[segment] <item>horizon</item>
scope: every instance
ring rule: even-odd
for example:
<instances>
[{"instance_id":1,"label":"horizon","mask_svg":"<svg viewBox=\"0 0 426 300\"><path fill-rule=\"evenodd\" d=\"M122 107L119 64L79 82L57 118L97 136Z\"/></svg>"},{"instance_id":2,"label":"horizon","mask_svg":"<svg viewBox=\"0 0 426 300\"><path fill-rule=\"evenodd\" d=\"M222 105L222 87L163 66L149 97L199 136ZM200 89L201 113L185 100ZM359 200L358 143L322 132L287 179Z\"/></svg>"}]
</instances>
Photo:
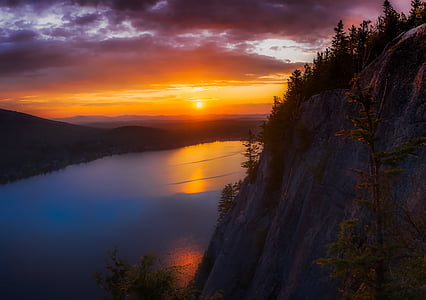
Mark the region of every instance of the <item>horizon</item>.
<instances>
[{"instance_id":1,"label":"horizon","mask_svg":"<svg viewBox=\"0 0 426 300\"><path fill-rule=\"evenodd\" d=\"M255 113L251 114L235 113L223 114L207 113L202 115L184 114L176 114L172 115L160 114L132 114L110 115L92 114L82 115L73 115L65 117L55 118L46 118L44 119L53 120L68 122L68 121L81 119L81 120L90 120L90 122L99 122L95 119L101 119L107 121L117 120L118 121L136 121L145 119L146 121L153 120L175 120L179 121L190 120L213 120L236 119L242 118L259 119L266 119L269 113ZM41 116L37 115L15 110L11 110L0 108L2 110L18 113L26 114L32 116L43 118L45 118Z\"/></svg>"},{"instance_id":2,"label":"horizon","mask_svg":"<svg viewBox=\"0 0 426 300\"><path fill-rule=\"evenodd\" d=\"M346 0L342 2L302 0L282 4L279 0L237 0L227 3L216 0L202 1L165 0L87 1L34 1L30 0L6 1L0 0L0 24L3 29L0 33L0 107L51 119L68 118L79 115L112 117L125 115L170 116L188 115L195 117L234 114L268 114L275 96L281 96L284 92L287 78L293 70L311 62L317 52L328 46L336 23L342 18L346 28L365 19L374 20L382 11L382 1L363 0L356 3ZM397 11L408 12L410 1L395 0L391 2Z\"/></svg>"}]
</instances>

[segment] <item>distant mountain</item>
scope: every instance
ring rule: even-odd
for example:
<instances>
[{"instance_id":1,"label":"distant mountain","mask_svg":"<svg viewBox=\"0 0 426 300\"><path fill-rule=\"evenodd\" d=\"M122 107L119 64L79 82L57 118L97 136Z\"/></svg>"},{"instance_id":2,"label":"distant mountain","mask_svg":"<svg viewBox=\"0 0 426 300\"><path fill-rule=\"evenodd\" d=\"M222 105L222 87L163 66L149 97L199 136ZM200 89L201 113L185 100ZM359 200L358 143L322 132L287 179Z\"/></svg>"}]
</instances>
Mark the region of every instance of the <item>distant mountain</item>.
<instances>
[{"instance_id":1,"label":"distant mountain","mask_svg":"<svg viewBox=\"0 0 426 300\"><path fill-rule=\"evenodd\" d=\"M90 128L41 118L27 114L8 110L0 109L0 139L6 143L6 145L17 145L18 143L22 145L45 142L51 144L58 144L63 143L65 144L72 143L82 138L99 132L99 129Z\"/></svg>"},{"instance_id":2,"label":"distant mountain","mask_svg":"<svg viewBox=\"0 0 426 300\"><path fill-rule=\"evenodd\" d=\"M2 147L0 147L0 183L5 183L19 179L59 169L71 164L85 162L99 158L106 155L174 148L187 145L218 140L240 140L245 138L249 129L256 130L263 121L256 119L233 119L204 121L196 120L160 120L148 123L158 128L143 126L122 126L114 128L109 128L112 124L119 125L125 124L125 122L108 123L107 128L96 128L72 124L60 121L49 120L18 112L0 109L0 139ZM135 116L122 116L117 119L121 120L130 119ZM97 120L109 120L109 118L97 116ZM81 122L86 117L77 117Z\"/></svg>"},{"instance_id":3,"label":"distant mountain","mask_svg":"<svg viewBox=\"0 0 426 300\"><path fill-rule=\"evenodd\" d=\"M58 118L54 120L73 124L82 125L100 128L113 128L121 126L143 126L165 128L169 127L171 125L186 122L198 122L224 120L239 120L262 121L266 120L268 114L210 114L201 116L179 115L168 116L164 115L157 115L153 116L149 115L127 115L115 116L113 117L100 115L76 116L64 118Z\"/></svg>"}]
</instances>

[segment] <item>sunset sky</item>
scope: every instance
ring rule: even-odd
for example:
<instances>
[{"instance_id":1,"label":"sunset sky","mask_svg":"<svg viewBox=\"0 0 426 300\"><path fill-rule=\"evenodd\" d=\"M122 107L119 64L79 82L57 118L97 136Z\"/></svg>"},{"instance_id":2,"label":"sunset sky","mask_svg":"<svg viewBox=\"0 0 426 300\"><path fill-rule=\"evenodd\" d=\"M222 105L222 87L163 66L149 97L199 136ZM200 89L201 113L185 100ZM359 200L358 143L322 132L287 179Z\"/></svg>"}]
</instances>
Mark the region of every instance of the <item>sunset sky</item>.
<instances>
[{"instance_id":1,"label":"sunset sky","mask_svg":"<svg viewBox=\"0 0 426 300\"><path fill-rule=\"evenodd\" d=\"M273 96L283 94L287 74L313 59L316 52L325 49L339 19L343 19L346 27L359 23L363 19L374 19L380 14L382 1L357 0L167 0L0 0L0 108L15 110L49 118L67 117L77 115L143 115L269 113ZM390 1L397 11L409 11L410 0Z\"/></svg>"}]
</instances>

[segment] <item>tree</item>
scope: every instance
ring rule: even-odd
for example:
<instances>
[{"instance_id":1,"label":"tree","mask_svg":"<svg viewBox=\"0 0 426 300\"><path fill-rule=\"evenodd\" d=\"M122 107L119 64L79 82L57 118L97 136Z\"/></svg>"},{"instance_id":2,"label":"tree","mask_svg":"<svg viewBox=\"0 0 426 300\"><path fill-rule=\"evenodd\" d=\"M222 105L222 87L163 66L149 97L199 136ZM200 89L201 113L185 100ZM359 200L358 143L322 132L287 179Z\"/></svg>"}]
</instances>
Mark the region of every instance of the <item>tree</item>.
<instances>
[{"instance_id":1,"label":"tree","mask_svg":"<svg viewBox=\"0 0 426 300\"><path fill-rule=\"evenodd\" d=\"M145 255L141 257L139 263L134 265L130 264L119 256L116 248L112 252L108 252L108 259L105 261L108 272L95 272L95 278L100 288L108 293L112 300L191 300L195 299L206 300L218 300L222 299L221 293L217 292L213 295L209 297L198 297L201 291L197 291L192 284L182 287L179 283L179 277L180 273L185 266L163 266L159 258L155 255Z\"/></svg>"},{"instance_id":2,"label":"tree","mask_svg":"<svg viewBox=\"0 0 426 300\"><path fill-rule=\"evenodd\" d=\"M348 93L349 101L360 105L360 116L350 118L354 125L354 129L340 132L337 134L366 144L368 149L368 170L354 170L361 180L356 187L364 191L364 196L356 200L365 207L363 218L346 220L341 223L338 241L330 245L329 252L330 257L318 260L320 264L333 267L334 271L332 275L343 279L343 290L345 294L353 299L369 299L380 300L400 297L404 299L420 299L422 293L421 289L425 287L424 273L416 269L420 264L423 268L426 264L423 254L414 250L408 245L413 244L400 229L403 219L399 217L394 208L396 204L390 194L396 176L403 171L397 168L399 162L406 159L408 155L413 155L417 146L426 144L426 138L418 138L404 144L389 151L378 150L379 143L378 128L381 119L378 113L378 104L373 96L372 87L368 87L365 91L361 90L360 79L356 76L353 81L355 93Z\"/></svg>"},{"instance_id":3,"label":"tree","mask_svg":"<svg viewBox=\"0 0 426 300\"><path fill-rule=\"evenodd\" d=\"M382 26L383 24L382 31L384 36L383 38L387 41L389 41L396 37L402 30L402 27L400 23L400 16L395 10L391 4L389 0L385 0L383 4L383 21Z\"/></svg>"},{"instance_id":4,"label":"tree","mask_svg":"<svg viewBox=\"0 0 426 300\"><path fill-rule=\"evenodd\" d=\"M244 154L246 158L246 160L240 165L244 168L246 168L246 172L248 177L251 182L255 179L259 160L259 157L261 149L261 145L259 141L259 138L250 130L249 129L248 137L247 141L242 144L246 147Z\"/></svg>"},{"instance_id":5,"label":"tree","mask_svg":"<svg viewBox=\"0 0 426 300\"><path fill-rule=\"evenodd\" d=\"M380 54L388 43L404 30L409 29L407 23L402 16L396 12L389 1L384 1L382 14L375 23L365 19L358 27L353 26L349 29L349 33L345 31L343 22L340 20L335 28L331 47L327 48L322 52L318 52L316 57L311 65L305 65L304 70L295 70L288 79L288 87L283 97L274 97L274 103L267 121L263 126L263 135L262 139L265 149L270 154L268 182L269 189L275 189L280 186L285 162L283 160L286 145L292 141L294 120L298 117L300 104L321 91L339 88L350 88L350 81L354 73L359 73ZM421 12L426 13L425 8ZM423 2L422 7L425 7Z\"/></svg>"},{"instance_id":6,"label":"tree","mask_svg":"<svg viewBox=\"0 0 426 300\"><path fill-rule=\"evenodd\" d=\"M408 18L408 22L410 27L415 27L420 25L426 22L426 3L422 1L418 0L412 0L411 3L411 7Z\"/></svg>"},{"instance_id":7,"label":"tree","mask_svg":"<svg viewBox=\"0 0 426 300\"><path fill-rule=\"evenodd\" d=\"M141 300L145 300L187 299L185 290L177 285L179 267L160 267L158 257L151 255L146 255L141 258L138 264L132 266L127 262L118 256L118 252L116 249L109 253L109 260L106 260L106 267L109 272L104 274L98 271L95 275L98 285L108 293L113 300L125 300L130 299Z\"/></svg>"},{"instance_id":8,"label":"tree","mask_svg":"<svg viewBox=\"0 0 426 300\"><path fill-rule=\"evenodd\" d=\"M363 21L358 27L352 26L350 30L349 40L350 48L350 52L353 59L353 68L355 72L360 72L366 66L369 61L369 57L371 54L368 50L368 42L371 37L372 31L371 25L371 21Z\"/></svg>"},{"instance_id":9,"label":"tree","mask_svg":"<svg viewBox=\"0 0 426 300\"><path fill-rule=\"evenodd\" d=\"M218 214L219 212L218 221L219 221L226 215L227 215L230 210L234 205L234 200L240 189L242 183L243 182L239 181L232 184L226 184L222 191L220 199L218 203Z\"/></svg>"},{"instance_id":10,"label":"tree","mask_svg":"<svg viewBox=\"0 0 426 300\"><path fill-rule=\"evenodd\" d=\"M344 30L343 20L340 20L337 25L334 29L335 35L333 38L332 43L332 49L335 54L338 54L342 52L346 52L347 49L348 39Z\"/></svg>"}]
</instances>

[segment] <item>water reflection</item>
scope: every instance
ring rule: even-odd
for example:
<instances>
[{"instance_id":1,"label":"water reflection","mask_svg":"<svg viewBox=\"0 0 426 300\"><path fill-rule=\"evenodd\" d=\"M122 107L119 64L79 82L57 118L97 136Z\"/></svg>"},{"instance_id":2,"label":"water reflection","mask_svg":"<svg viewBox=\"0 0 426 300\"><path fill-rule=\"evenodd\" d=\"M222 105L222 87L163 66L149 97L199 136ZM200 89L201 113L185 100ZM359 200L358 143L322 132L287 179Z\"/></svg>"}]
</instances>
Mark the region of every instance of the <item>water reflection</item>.
<instances>
[{"instance_id":1,"label":"water reflection","mask_svg":"<svg viewBox=\"0 0 426 300\"><path fill-rule=\"evenodd\" d=\"M208 151L203 151L203 144L190 147L181 148L168 157L169 161L167 162L169 173L168 171L165 178L170 185L165 189L172 193L196 193L203 191L217 190L226 184L240 179L243 175L240 165L243 158L241 154L243 150L243 145L239 142L219 142L215 143L210 143Z\"/></svg>"},{"instance_id":2,"label":"water reflection","mask_svg":"<svg viewBox=\"0 0 426 300\"><path fill-rule=\"evenodd\" d=\"M166 263L171 266L180 266L179 273L179 284L182 286L187 286L193 278L197 269L198 265L201 261L204 251L197 242L190 238L184 238L174 242L171 246L169 252L166 257Z\"/></svg>"},{"instance_id":3,"label":"water reflection","mask_svg":"<svg viewBox=\"0 0 426 300\"><path fill-rule=\"evenodd\" d=\"M200 167L196 167L191 175L184 185L184 192L187 193L199 193L205 190L205 180L202 180L203 176L203 171Z\"/></svg>"},{"instance_id":4,"label":"water reflection","mask_svg":"<svg viewBox=\"0 0 426 300\"><path fill-rule=\"evenodd\" d=\"M91 276L93 272L102 268L106 250L116 247L131 262L136 262L141 255L151 253L173 253L171 260L189 265L195 265L207 243L216 221L216 208L220 191L225 184L236 181L244 175L240 167L243 155L236 155L244 150L240 142L227 142L207 144L167 151L151 152L108 157L86 164L72 166L60 171L0 186L0 293L6 299L44 299L96 299L100 292Z\"/></svg>"}]
</instances>

